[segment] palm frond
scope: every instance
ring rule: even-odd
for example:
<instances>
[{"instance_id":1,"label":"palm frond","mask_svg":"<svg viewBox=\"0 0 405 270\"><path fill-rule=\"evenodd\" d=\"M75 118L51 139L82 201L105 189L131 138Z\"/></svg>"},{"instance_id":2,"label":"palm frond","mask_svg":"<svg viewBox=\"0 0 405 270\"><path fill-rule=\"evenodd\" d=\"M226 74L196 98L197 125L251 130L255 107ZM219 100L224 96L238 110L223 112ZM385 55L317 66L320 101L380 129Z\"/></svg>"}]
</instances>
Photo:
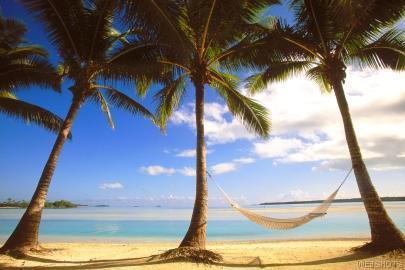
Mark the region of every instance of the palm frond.
<instances>
[{"instance_id":1,"label":"palm frond","mask_svg":"<svg viewBox=\"0 0 405 270\"><path fill-rule=\"evenodd\" d=\"M300 73L308 69L313 63L309 61L293 61L285 60L287 61L273 62L269 62L267 68L264 72L260 72L247 78L248 85L248 90L250 94L254 94L262 90L266 87L268 83L281 82L292 76L298 75Z\"/></svg>"},{"instance_id":2,"label":"palm frond","mask_svg":"<svg viewBox=\"0 0 405 270\"><path fill-rule=\"evenodd\" d=\"M137 94L141 97L145 97L146 94L153 82L152 79L145 76L143 76L141 77L135 81L136 89Z\"/></svg>"},{"instance_id":3,"label":"palm frond","mask_svg":"<svg viewBox=\"0 0 405 270\"><path fill-rule=\"evenodd\" d=\"M339 32L343 32L341 40L338 43L341 49L346 46L346 42L366 42L370 38L376 37L388 27L389 28L404 17L405 13L405 0L330 0L332 7L337 11L338 15L334 18L335 24L340 26Z\"/></svg>"},{"instance_id":4,"label":"palm frond","mask_svg":"<svg viewBox=\"0 0 405 270\"><path fill-rule=\"evenodd\" d=\"M394 70L405 70L405 31L400 29L393 28L387 31L377 39L364 46L358 47L354 45L352 46L346 46L347 52L346 61L359 65L362 67L383 68L390 68Z\"/></svg>"},{"instance_id":5,"label":"palm frond","mask_svg":"<svg viewBox=\"0 0 405 270\"><path fill-rule=\"evenodd\" d=\"M142 29L145 35L156 40L166 41L171 40L179 45L177 49L184 47L184 38L179 30L177 23L178 21L180 11L178 1L156 0L117 0L118 4L121 8L123 16L123 22L131 28Z\"/></svg>"},{"instance_id":6,"label":"palm frond","mask_svg":"<svg viewBox=\"0 0 405 270\"><path fill-rule=\"evenodd\" d=\"M115 125L110 111L109 106L106 100L101 92L97 90L97 91L92 94L90 98L96 103L101 105L101 108L107 119L110 127L113 129L115 129Z\"/></svg>"},{"instance_id":7,"label":"palm frond","mask_svg":"<svg viewBox=\"0 0 405 270\"><path fill-rule=\"evenodd\" d=\"M26 26L21 22L14 19L7 18L7 19L0 15L0 47L6 49L6 50L14 48L20 45L25 41L24 36L27 30Z\"/></svg>"},{"instance_id":8,"label":"palm frond","mask_svg":"<svg viewBox=\"0 0 405 270\"><path fill-rule=\"evenodd\" d=\"M109 44L107 37L111 34L112 30L112 25L113 17L115 9L115 0L92 0L92 12L89 12L89 21L88 25L89 27L89 31L92 35L91 42L87 47L89 51L88 60L97 59L101 59L105 57L105 52L114 44ZM103 48L99 48L102 46Z\"/></svg>"},{"instance_id":9,"label":"palm frond","mask_svg":"<svg viewBox=\"0 0 405 270\"><path fill-rule=\"evenodd\" d=\"M0 89L15 89L19 87L29 86L34 84L43 87L49 87L59 92L61 79L57 74L54 67L45 59L41 58L34 57L34 58L19 59L15 61L6 61L6 63L3 62L0 66Z\"/></svg>"},{"instance_id":10,"label":"palm frond","mask_svg":"<svg viewBox=\"0 0 405 270\"><path fill-rule=\"evenodd\" d=\"M167 48L167 46L154 42L139 40L141 41L132 42L115 49L109 56L105 65L98 75L99 78L105 81L117 81L119 80L129 85L135 84L137 88L137 92L140 96L144 96L152 83L164 83L168 81L179 72L179 68L174 68L159 61Z\"/></svg>"},{"instance_id":11,"label":"palm frond","mask_svg":"<svg viewBox=\"0 0 405 270\"><path fill-rule=\"evenodd\" d=\"M306 72L306 76L310 79L317 83L317 84L323 93L330 93L332 89L332 88L328 81L327 76L327 71L321 64L310 69Z\"/></svg>"},{"instance_id":12,"label":"palm frond","mask_svg":"<svg viewBox=\"0 0 405 270\"><path fill-rule=\"evenodd\" d=\"M87 51L82 49L82 45L88 38L88 33L84 33L83 25L86 25L81 21L87 18L84 7L84 0L71 0L67 1L53 0L20 0L21 3L43 23L46 29L46 32L50 40L57 48L64 58L77 58L84 59L88 56Z\"/></svg>"},{"instance_id":13,"label":"palm frond","mask_svg":"<svg viewBox=\"0 0 405 270\"><path fill-rule=\"evenodd\" d=\"M236 88L237 84L236 78L227 74L222 73L211 69L211 75L213 80L211 84L223 98L227 104L230 111L234 116L241 120L241 121L248 129L253 131L260 136L264 138L268 138L270 131L270 123L268 110L263 106L254 100L247 97L238 92Z\"/></svg>"},{"instance_id":14,"label":"palm frond","mask_svg":"<svg viewBox=\"0 0 405 270\"><path fill-rule=\"evenodd\" d=\"M332 8L331 1L327 0L323 1L311 0L294 0L290 2L290 6L295 15L295 21L297 29L306 32L307 38L313 39L313 43L318 44L318 50L323 52L323 54L327 54L331 48L331 46L336 34L336 29L334 28L333 19L337 16Z\"/></svg>"},{"instance_id":15,"label":"palm frond","mask_svg":"<svg viewBox=\"0 0 405 270\"><path fill-rule=\"evenodd\" d=\"M45 49L40 46L36 45L24 46L21 45L19 46L8 49L6 53L1 56L8 59L22 59L28 57L35 57L33 56L40 57L44 57L44 58L48 57L48 53Z\"/></svg>"},{"instance_id":16,"label":"palm frond","mask_svg":"<svg viewBox=\"0 0 405 270\"><path fill-rule=\"evenodd\" d=\"M17 98L15 94L9 91L8 91L2 90L4 91L0 91L0 98L7 98L14 99L16 100Z\"/></svg>"},{"instance_id":17,"label":"palm frond","mask_svg":"<svg viewBox=\"0 0 405 270\"><path fill-rule=\"evenodd\" d=\"M253 95L262 91L266 89L268 83L265 78L265 75L266 71L262 72L259 72L250 76L247 78L246 79L247 83L246 85L248 90L248 94L251 95Z\"/></svg>"},{"instance_id":18,"label":"palm frond","mask_svg":"<svg viewBox=\"0 0 405 270\"><path fill-rule=\"evenodd\" d=\"M152 113L142 105L133 99L121 92L113 88L107 86L97 85L96 88L104 89L107 99L110 103L111 104L120 109L122 109L131 113L135 115L139 114L154 121L154 117Z\"/></svg>"},{"instance_id":19,"label":"palm frond","mask_svg":"<svg viewBox=\"0 0 405 270\"><path fill-rule=\"evenodd\" d=\"M0 112L4 113L12 117L18 118L23 120L27 123L33 123L55 133L59 132L63 124L63 120L58 116L47 110L35 105L16 99L12 97L6 97L0 93ZM72 138L71 134L69 134L69 138Z\"/></svg>"},{"instance_id":20,"label":"palm frond","mask_svg":"<svg viewBox=\"0 0 405 270\"><path fill-rule=\"evenodd\" d=\"M262 70L267 68L269 63L280 62L309 61L313 61L322 57L318 52L317 46L312 43L312 41L301 32L296 31L293 26L289 26L285 21L271 17L267 24L256 24L251 26L249 35L238 43L229 49L230 53L221 59L221 63L227 68L236 70L248 68Z\"/></svg>"},{"instance_id":21,"label":"palm frond","mask_svg":"<svg viewBox=\"0 0 405 270\"><path fill-rule=\"evenodd\" d=\"M157 120L161 129L164 130L166 126L167 121L171 116L173 112L178 108L184 95L185 91L185 78L188 74L185 73L171 83L169 83L154 95L155 100L159 102L157 110Z\"/></svg>"}]
</instances>

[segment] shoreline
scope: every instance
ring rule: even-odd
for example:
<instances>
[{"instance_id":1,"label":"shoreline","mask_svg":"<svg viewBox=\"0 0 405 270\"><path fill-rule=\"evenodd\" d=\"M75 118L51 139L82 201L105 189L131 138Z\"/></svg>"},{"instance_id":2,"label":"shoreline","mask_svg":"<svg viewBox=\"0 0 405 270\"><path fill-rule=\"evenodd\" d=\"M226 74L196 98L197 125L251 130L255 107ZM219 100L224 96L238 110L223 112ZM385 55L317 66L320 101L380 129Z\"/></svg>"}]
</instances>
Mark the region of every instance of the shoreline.
<instances>
[{"instance_id":1,"label":"shoreline","mask_svg":"<svg viewBox=\"0 0 405 270\"><path fill-rule=\"evenodd\" d=\"M95 239L71 238L67 239L67 237L54 238L40 237L40 243L49 244L76 244L80 243L87 244L130 244L128 245L137 244L171 244L180 243L182 239L157 239L153 240L126 238L120 239L114 238L115 239L98 238L100 239L93 238ZM360 237L340 237L306 238L296 238L270 239L272 238L264 239L241 239L207 240L207 245L214 244L234 244L273 243L296 242L308 242L337 241L369 241L370 237ZM0 238L0 246L5 242L7 238Z\"/></svg>"}]
</instances>

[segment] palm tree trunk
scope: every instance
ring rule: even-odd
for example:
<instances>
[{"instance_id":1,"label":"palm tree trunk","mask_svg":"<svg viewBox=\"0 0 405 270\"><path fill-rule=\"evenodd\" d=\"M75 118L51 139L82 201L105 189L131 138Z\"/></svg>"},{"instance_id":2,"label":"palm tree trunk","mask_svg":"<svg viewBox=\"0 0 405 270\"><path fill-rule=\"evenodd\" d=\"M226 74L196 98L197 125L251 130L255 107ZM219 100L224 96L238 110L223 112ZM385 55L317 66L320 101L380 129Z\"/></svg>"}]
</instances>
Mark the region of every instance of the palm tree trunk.
<instances>
[{"instance_id":1,"label":"palm tree trunk","mask_svg":"<svg viewBox=\"0 0 405 270\"><path fill-rule=\"evenodd\" d=\"M74 120L80 108L83 98L74 98L70 108L55 142L51 153L45 166L34 194L26 210L14 231L0 250L0 253L8 253L10 252L24 254L26 251L38 249L38 241L39 227L44 206L50 183L57 164L58 159L63 146L70 132Z\"/></svg>"},{"instance_id":2,"label":"palm tree trunk","mask_svg":"<svg viewBox=\"0 0 405 270\"><path fill-rule=\"evenodd\" d=\"M196 83L196 126L197 130L196 153L196 196L191 221L187 232L179 247L193 247L203 249L205 249L206 239L207 214L208 208L208 188L206 176L206 151L204 133L204 87L202 83Z\"/></svg>"},{"instance_id":3,"label":"palm tree trunk","mask_svg":"<svg viewBox=\"0 0 405 270\"><path fill-rule=\"evenodd\" d=\"M371 230L372 245L376 248L384 250L388 250L405 247L405 239L403 234L395 225L387 213L382 202L375 189L372 183L365 164L363 160L351 118L347 101L344 92L343 86L341 81L337 80L333 84L334 91L344 124L345 134L358 187L368 216Z\"/></svg>"}]
</instances>

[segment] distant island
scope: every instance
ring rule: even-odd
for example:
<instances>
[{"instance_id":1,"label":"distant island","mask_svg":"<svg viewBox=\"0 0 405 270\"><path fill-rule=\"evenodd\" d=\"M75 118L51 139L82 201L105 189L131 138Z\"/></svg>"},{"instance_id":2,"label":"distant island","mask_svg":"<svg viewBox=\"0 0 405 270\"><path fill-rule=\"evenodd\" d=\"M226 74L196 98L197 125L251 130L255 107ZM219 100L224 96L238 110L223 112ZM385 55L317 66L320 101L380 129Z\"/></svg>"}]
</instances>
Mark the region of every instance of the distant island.
<instances>
[{"instance_id":1,"label":"distant island","mask_svg":"<svg viewBox=\"0 0 405 270\"><path fill-rule=\"evenodd\" d=\"M101 204L100 205L96 205L93 207L109 207L109 205Z\"/></svg>"},{"instance_id":2,"label":"distant island","mask_svg":"<svg viewBox=\"0 0 405 270\"><path fill-rule=\"evenodd\" d=\"M312 200L308 201L297 201L277 202L269 202L261 203L258 205L276 205L295 204L304 204L321 203L324 201L322 200ZM339 203L361 202L362 202L362 199L360 198L352 198L350 199L337 199L333 200L334 203L338 202ZM405 196L401 196L403 197L381 197L381 200L384 201L405 201Z\"/></svg>"},{"instance_id":3,"label":"distant island","mask_svg":"<svg viewBox=\"0 0 405 270\"><path fill-rule=\"evenodd\" d=\"M72 202L65 200L59 200L57 201L51 202L49 201L45 202L45 208L57 209L76 208L79 206L83 206L81 205L72 203ZM24 200L18 201L9 198L5 201L4 202L0 202L0 208L27 208L29 204L29 202Z\"/></svg>"}]
</instances>

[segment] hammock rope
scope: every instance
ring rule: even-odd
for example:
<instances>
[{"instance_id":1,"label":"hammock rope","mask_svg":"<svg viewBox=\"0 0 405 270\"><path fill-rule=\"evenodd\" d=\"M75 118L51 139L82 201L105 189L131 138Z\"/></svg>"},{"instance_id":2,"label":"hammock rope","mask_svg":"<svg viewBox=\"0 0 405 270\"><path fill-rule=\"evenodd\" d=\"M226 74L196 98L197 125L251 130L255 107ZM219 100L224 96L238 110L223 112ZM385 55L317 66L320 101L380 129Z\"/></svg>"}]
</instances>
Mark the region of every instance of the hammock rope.
<instances>
[{"instance_id":1,"label":"hammock rope","mask_svg":"<svg viewBox=\"0 0 405 270\"><path fill-rule=\"evenodd\" d=\"M349 177L353 169L352 167L342 181L338 188L317 207L313 210L307 214L299 217L293 218L275 218L264 216L254 212L241 207L220 187L207 171L207 174L213 181L218 189L223 195L230 205L233 208L239 212L251 221L265 228L270 229L275 229L282 230L295 228L303 225L311 221L316 218L321 217L327 214L327 211L335 198L340 189Z\"/></svg>"}]
</instances>

